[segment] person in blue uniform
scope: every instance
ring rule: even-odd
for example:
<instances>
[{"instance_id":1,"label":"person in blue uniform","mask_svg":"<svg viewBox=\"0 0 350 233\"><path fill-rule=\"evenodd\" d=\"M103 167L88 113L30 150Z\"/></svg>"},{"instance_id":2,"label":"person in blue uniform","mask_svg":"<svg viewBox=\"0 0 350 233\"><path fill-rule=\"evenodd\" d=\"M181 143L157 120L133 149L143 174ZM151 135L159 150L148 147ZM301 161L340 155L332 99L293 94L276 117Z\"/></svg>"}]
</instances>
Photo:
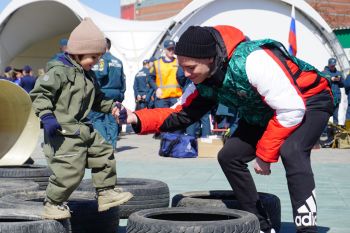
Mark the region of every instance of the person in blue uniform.
<instances>
[{"instance_id":1,"label":"person in blue uniform","mask_svg":"<svg viewBox=\"0 0 350 233\"><path fill-rule=\"evenodd\" d=\"M336 66L337 62L338 61L334 58L330 58L328 61L328 66L325 66L323 73L325 73L327 76L331 81L331 87L334 99L334 106L335 106L333 114L333 122L334 124L338 124L338 114L339 106L341 99L341 93L340 88L344 88L344 79L341 71L337 70Z\"/></svg>"},{"instance_id":2,"label":"person in blue uniform","mask_svg":"<svg viewBox=\"0 0 350 233\"><path fill-rule=\"evenodd\" d=\"M23 69L23 76L19 85L28 93L33 89L35 85L36 79L32 74L32 68L30 66L26 65Z\"/></svg>"},{"instance_id":3,"label":"person in blue uniform","mask_svg":"<svg viewBox=\"0 0 350 233\"><path fill-rule=\"evenodd\" d=\"M54 55L51 59L52 60L57 60L58 57L62 57L63 54L64 56L65 51L66 53L68 40L69 39L63 38L61 39L60 39L59 43L59 47L60 51Z\"/></svg>"},{"instance_id":4,"label":"person in blue uniform","mask_svg":"<svg viewBox=\"0 0 350 233\"><path fill-rule=\"evenodd\" d=\"M1 79L9 81L11 81L13 74L13 68L10 66L6 66L4 70L4 72L2 76L0 78Z\"/></svg>"},{"instance_id":5,"label":"person in blue uniform","mask_svg":"<svg viewBox=\"0 0 350 233\"><path fill-rule=\"evenodd\" d=\"M126 90L125 76L123 70L123 65L121 61L117 58L111 54L110 50L111 46L111 41L106 37L106 51L100 59L98 63L92 68L95 74L95 80L106 98L112 99L115 101L122 102L124 99L124 94ZM91 111L89 117L94 127L104 138L107 141L112 145L115 150L116 144L119 133L119 126L116 122L114 117L110 114L103 113Z\"/></svg>"},{"instance_id":6,"label":"person in blue uniform","mask_svg":"<svg viewBox=\"0 0 350 233\"><path fill-rule=\"evenodd\" d=\"M153 79L151 78L149 68L149 63L150 63L148 59L147 59L143 61L143 66L141 70L136 74L134 81L134 87L133 85L136 104L136 110L147 108L150 101L151 97L157 88L157 87Z\"/></svg>"}]
</instances>

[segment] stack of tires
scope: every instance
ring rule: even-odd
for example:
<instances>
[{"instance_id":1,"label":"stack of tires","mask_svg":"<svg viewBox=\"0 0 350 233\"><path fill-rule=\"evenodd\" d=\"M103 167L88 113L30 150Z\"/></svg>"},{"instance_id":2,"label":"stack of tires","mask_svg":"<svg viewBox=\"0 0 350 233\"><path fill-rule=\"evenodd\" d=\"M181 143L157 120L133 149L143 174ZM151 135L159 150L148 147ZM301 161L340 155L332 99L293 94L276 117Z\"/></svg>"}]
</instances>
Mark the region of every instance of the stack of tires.
<instances>
[{"instance_id":1,"label":"stack of tires","mask_svg":"<svg viewBox=\"0 0 350 233\"><path fill-rule=\"evenodd\" d=\"M227 209L241 209L233 191L225 190L214 190L210 191L202 191L188 192L180 194L174 196L172 200L172 207L198 207L202 208L204 207L212 209L212 208ZM281 207L280 200L277 196L272 194L259 192L258 194L262 204L267 212L273 228L277 232L279 232L281 225Z\"/></svg>"},{"instance_id":2,"label":"stack of tires","mask_svg":"<svg viewBox=\"0 0 350 233\"><path fill-rule=\"evenodd\" d=\"M26 195L31 192L36 192L39 188L39 184L33 181L29 180L25 180L4 178L0 178L0 232L3 233L35 233L39 232L46 233L69 233L70 225L69 221L62 221L60 222L52 220L44 220L40 217L40 213L31 208L18 208L16 203L15 205L7 203L1 199L9 195L20 195L18 194Z\"/></svg>"},{"instance_id":3,"label":"stack of tires","mask_svg":"<svg viewBox=\"0 0 350 233\"><path fill-rule=\"evenodd\" d=\"M172 198L172 208L163 208L144 210L133 213L128 220L127 229L127 233L134 233L139 232L146 233L166 232L170 233L181 232L209 232L238 233L259 233L260 229L259 222L256 216L245 211L238 210L240 207L233 191L226 191L216 190L218 191L194 192L189 192L176 195ZM279 232L281 224L281 212L280 201L278 197L274 195L266 193L259 193L260 199L268 213L274 229Z\"/></svg>"},{"instance_id":4,"label":"stack of tires","mask_svg":"<svg viewBox=\"0 0 350 233\"><path fill-rule=\"evenodd\" d=\"M121 188L124 191L133 193L133 198L126 203L121 205L119 208L119 217L125 219L129 217L129 215L135 212L146 209L151 209L155 208L168 207L170 199L169 196L169 189L167 184L161 181L152 179L132 178L117 178L116 188ZM84 191L91 191L95 190L92 183L91 179L83 180L77 190Z\"/></svg>"},{"instance_id":5,"label":"stack of tires","mask_svg":"<svg viewBox=\"0 0 350 233\"><path fill-rule=\"evenodd\" d=\"M65 220L66 221L44 220L39 216L34 214L27 210L23 210L8 208L0 208L0 232L3 233L39 233L37 232L44 233L69 233L70 231L69 221Z\"/></svg>"},{"instance_id":6,"label":"stack of tires","mask_svg":"<svg viewBox=\"0 0 350 233\"><path fill-rule=\"evenodd\" d=\"M175 233L180 232L193 233L197 232L206 233L214 232L227 233L260 233L259 222L255 215L249 213L244 211L229 209L201 208L191 207L179 207L175 208L163 208L144 210L133 213L128 219L127 228L127 233L155 233L160 232Z\"/></svg>"},{"instance_id":7,"label":"stack of tires","mask_svg":"<svg viewBox=\"0 0 350 233\"><path fill-rule=\"evenodd\" d=\"M67 232L74 233L93 233L98 232L111 233L115 233L119 225L118 208L115 207L103 212L98 212L98 208L94 192L74 191L70 197L67 203L71 211L72 216L70 220L61 221ZM42 202L43 203L45 196L45 191L35 191L23 192L6 195L0 198L0 208L4 208L13 209L15 212L20 211L27 211L32 213L30 214L40 218L43 208ZM42 232L52 233L48 230Z\"/></svg>"},{"instance_id":8,"label":"stack of tires","mask_svg":"<svg viewBox=\"0 0 350 233\"><path fill-rule=\"evenodd\" d=\"M19 192L23 192L34 191L39 189L39 185L36 183L32 181L27 181L12 179L14 180L8 179L4 179L0 178L0 197L5 196L3 195L11 194Z\"/></svg>"},{"instance_id":9,"label":"stack of tires","mask_svg":"<svg viewBox=\"0 0 350 233\"><path fill-rule=\"evenodd\" d=\"M25 233L59 233L63 232L72 233L93 233L97 232L114 233L117 231L119 223L118 208L112 208L104 212L99 213L94 191L78 192L74 192L69 199L67 204L72 212L72 218L68 220L57 221L53 220L45 220L41 217L43 210L43 203L45 196L45 190L48 184L49 177L52 173L50 169L46 166L36 165L21 165L23 166L0 167L0 209L5 211L0 211L0 233L12 232Z\"/></svg>"},{"instance_id":10,"label":"stack of tires","mask_svg":"<svg viewBox=\"0 0 350 233\"><path fill-rule=\"evenodd\" d=\"M3 179L19 180L28 181L33 181L39 184L39 190L45 190L48 184L48 182L49 178L52 173L50 169L46 166L32 164L34 165L24 164L26 165L18 166L12 166L0 167L0 178Z\"/></svg>"},{"instance_id":11,"label":"stack of tires","mask_svg":"<svg viewBox=\"0 0 350 233\"><path fill-rule=\"evenodd\" d=\"M97 202L95 198L95 189L90 179L82 181L76 191L72 193L67 203L72 213L72 219L60 221L41 219L43 208L42 203L45 197L45 193L42 189L46 188L48 178L51 173L47 168L33 165L29 165L13 170L9 168L0 168L0 207L0 233L16 232L21 233L32 233L36 232L47 233L92 233L96 232L111 233L117 232L120 218L128 219L126 233L146 233L167 232L171 233L182 232L191 232L256 233L260 232L259 222L256 216L241 210L233 191L223 191L219 190L213 191L188 192L175 195L169 209L169 189L166 183L157 180L133 178L118 178L116 186L126 191L131 192L134 196L130 201L116 208L112 208L104 212L98 212ZM274 228L278 233L281 225L281 212L280 201L277 196L266 193L259 193L261 202L267 211Z\"/></svg>"},{"instance_id":12,"label":"stack of tires","mask_svg":"<svg viewBox=\"0 0 350 233\"><path fill-rule=\"evenodd\" d=\"M0 209L6 210L6 212L0 212L0 233L6 232L30 233L34 232L49 233L53 232L86 233L93 233L97 232L108 233L113 233L118 232L119 218L128 218L130 214L142 210L169 206L169 189L166 183L157 180L132 178L118 178L117 183L117 187L130 192L135 196L128 203L124 204L117 208L112 208L104 212L98 212L97 202L95 196L95 190L91 180L83 180L78 188L70 197L67 204L71 210L72 218L64 221L45 220L40 217L43 210L43 203L45 196L45 191L39 189L45 189L48 184L38 183L33 181L43 181L45 178L39 179L40 175L43 177L50 174L42 172L45 170L24 165L23 169L16 167L16 169L8 168L0 168L0 175L7 177L2 179L0 189ZM35 173L33 169L38 169L39 172Z\"/></svg>"}]
</instances>

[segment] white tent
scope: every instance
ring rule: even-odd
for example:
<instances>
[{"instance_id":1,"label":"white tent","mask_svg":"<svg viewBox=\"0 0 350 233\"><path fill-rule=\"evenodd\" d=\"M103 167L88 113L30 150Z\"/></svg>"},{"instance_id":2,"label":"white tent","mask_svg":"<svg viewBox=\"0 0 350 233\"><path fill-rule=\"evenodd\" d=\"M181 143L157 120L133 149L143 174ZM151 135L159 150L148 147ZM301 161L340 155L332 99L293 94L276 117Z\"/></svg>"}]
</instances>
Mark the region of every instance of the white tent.
<instances>
[{"instance_id":1,"label":"white tent","mask_svg":"<svg viewBox=\"0 0 350 233\"><path fill-rule=\"evenodd\" d=\"M134 75L141 65L142 60L151 56L152 52L156 48L162 34L168 29L169 20L155 21L129 21L107 16L88 7L76 0L12 0L0 15L0 69L3 69L6 65L10 64L16 67L20 68L29 63L35 70L39 68L44 68L47 62L58 50L59 39L64 37L68 38L70 33L79 23L85 17L90 17L111 40L112 44L111 52L116 56L121 59L124 65L124 69L127 79L126 105L133 106L133 92L132 88Z\"/></svg>"},{"instance_id":2,"label":"white tent","mask_svg":"<svg viewBox=\"0 0 350 233\"><path fill-rule=\"evenodd\" d=\"M303 0L194 0L177 15L169 19L158 21L131 21L119 19L105 15L90 8L75 0L12 0L0 15L0 69L10 64L16 67L21 67L26 64L31 64L35 69L44 67L47 60L58 50L58 40L63 37L68 37L70 32L84 17L90 17L112 41L112 53L123 61L127 81L126 104L129 108L134 106L132 85L135 74L140 67L142 60L154 54L159 55L162 42L169 37L176 40L189 25L206 25L229 24L239 28L252 39L271 38L281 41L287 48L292 5L296 8L296 27L298 50L297 56L322 70L329 57L337 56L341 70L348 71L349 65L343 50L330 28L317 12Z\"/></svg>"},{"instance_id":3,"label":"white tent","mask_svg":"<svg viewBox=\"0 0 350 233\"><path fill-rule=\"evenodd\" d=\"M290 28L292 5L295 9L297 42L298 50L297 56L313 65L320 70L322 70L330 57L337 57L339 67L343 72L345 78L349 71L349 62L344 51L336 37L329 26L321 16L306 2L302 0L199 0L193 1L177 15L173 19L169 30L166 32L165 37L174 39L176 41L183 31L191 25L201 25L210 26L224 24L232 25L240 29L251 39L256 39L271 38L282 42L287 49L289 45L288 38ZM348 106L347 99L344 89L341 89L342 93L342 97L339 109L339 123L344 125L347 106Z\"/></svg>"},{"instance_id":4,"label":"white tent","mask_svg":"<svg viewBox=\"0 0 350 233\"><path fill-rule=\"evenodd\" d=\"M205 0L203 1L192 1L186 8L173 18L174 24L173 28L169 32L170 36L175 39L190 25L205 25L209 26L221 24L227 24L232 25L240 29L251 39L258 39L271 38L282 42L288 49L288 38L290 27L292 6L295 7L296 28L298 51L297 56L322 70L325 64L326 66L329 56L337 56L343 69L349 69L349 65L345 55L338 41L334 36L331 29L323 19L312 7L302 0L250 0L246 1L242 0Z\"/></svg>"}]
</instances>

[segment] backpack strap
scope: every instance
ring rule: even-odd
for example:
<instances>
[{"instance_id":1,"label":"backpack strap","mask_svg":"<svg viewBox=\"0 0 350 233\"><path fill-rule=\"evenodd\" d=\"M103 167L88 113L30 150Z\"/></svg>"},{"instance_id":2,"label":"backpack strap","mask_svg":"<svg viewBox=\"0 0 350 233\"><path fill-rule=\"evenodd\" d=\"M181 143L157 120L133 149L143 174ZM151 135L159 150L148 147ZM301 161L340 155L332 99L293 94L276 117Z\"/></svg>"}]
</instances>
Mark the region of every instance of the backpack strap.
<instances>
[{"instance_id":1,"label":"backpack strap","mask_svg":"<svg viewBox=\"0 0 350 233\"><path fill-rule=\"evenodd\" d=\"M297 80L300 76L303 71L303 70L298 67L298 69L294 74L291 70L287 63L288 58L283 52L285 51L280 51L282 50L277 47L267 46L263 46L263 47L267 47L281 62L285 68L292 78L295 85L299 89L301 93L304 93L313 88L319 85L320 82L322 77L317 73L317 76L314 82L306 87L302 88L301 89L297 83ZM291 60L292 62L294 61L292 60Z\"/></svg>"}]
</instances>

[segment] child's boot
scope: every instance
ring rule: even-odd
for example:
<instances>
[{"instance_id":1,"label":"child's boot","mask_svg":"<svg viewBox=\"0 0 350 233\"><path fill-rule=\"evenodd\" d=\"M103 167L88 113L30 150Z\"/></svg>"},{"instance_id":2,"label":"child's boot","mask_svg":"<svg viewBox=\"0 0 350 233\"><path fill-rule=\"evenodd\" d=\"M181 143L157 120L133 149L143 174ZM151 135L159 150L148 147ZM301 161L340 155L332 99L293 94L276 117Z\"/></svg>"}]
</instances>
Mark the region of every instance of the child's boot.
<instances>
[{"instance_id":1,"label":"child's boot","mask_svg":"<svg viewBox=\"0 0 350 233\"><path fill-rule=\"evenodd\" d=\"M120 189L111 187L106 189L101 189L97 191L98 209L99 212L105 211L111 208L112 207L118 206L130 200L133 196L130 192L124 192Z\"/></svg>"},{"instance_id":2,"label":"child's boot","mask_svg":"<svg viewBox=\"0 0 350 233\"><path fill-rule=\"evenodd\" d=\"M45 199L44 204L44 210L42 214L42 217L46 219L51 219L55 220L66 219L71 218L71 216L69 208L66 204L55 204Z\"/></svg>"}]
</instances>

